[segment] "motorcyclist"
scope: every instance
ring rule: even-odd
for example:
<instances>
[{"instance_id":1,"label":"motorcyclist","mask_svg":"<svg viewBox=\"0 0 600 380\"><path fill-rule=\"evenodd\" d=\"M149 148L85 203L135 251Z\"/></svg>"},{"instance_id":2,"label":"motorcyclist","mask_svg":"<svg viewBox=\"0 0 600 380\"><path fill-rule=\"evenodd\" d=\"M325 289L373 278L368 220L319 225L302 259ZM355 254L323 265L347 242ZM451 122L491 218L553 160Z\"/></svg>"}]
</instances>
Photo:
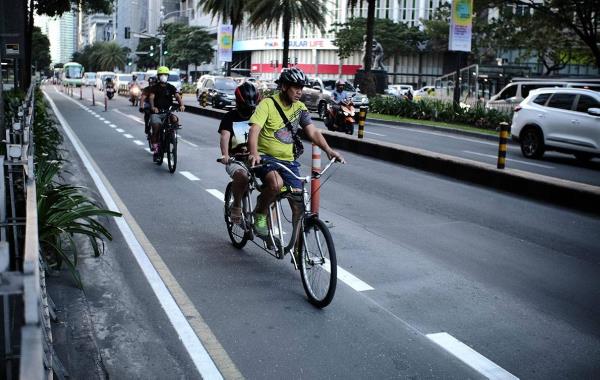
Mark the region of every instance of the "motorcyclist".
<instances>
[{"instance_id":1,"label":"motorcyclist","mask_svg":"<svg viewBox=\"0 0 600 380\"><path fill-rule=\"evenodd\" d=\"M105 79L105 83L104 86L105 92L109 99L112 99L112 97L114 93L114 83L112 77L111 78L110 76Z\"/></svg>"},{"instance_id":2,"label":"motorcyclist","mask_svg":"<svg viewBox=\"0 0 600 380\"><path fill-rule=\"evenodd\" d=\"M343 125L343 116L341 112L340 113L342 103L346 102L351 97L345 90L346 81L340 78L336 82L335 89L332 93L332 99L333 103L332 107L333 115L331 122L335 122L339 126Z\"/></svg>"},{"instance_id":3,"label":"motorcyclist","mask_svg":"<svg viewBox=\"0 0 600 380\"><path fill-rule=\"evenodd\" d=\"M140 101L140 105L139 112L144 113L145 132L147 136L150 131L149 121L151 113L151 109L149 99L151 87L157 82L157 77L149 77L148 80L148 86L142 89Z\"/></svg>"},{"instance_id":4,"label":"motorcyclist","mask_svg":"<svg viewBox=\"0 0 600 380\"><path fill-rule=\"evenodd\" d=\"M139 91L140 86L138 82L137 81L137 75L132 75L132 79L128 84L128 89L129 93L130 101L132 101L132 105L135 105L135 102L133 101L135 97L139 95ZM137 86L138 94L138 95L134 94L134 93L133 89L136 88Z\"/></svg>"}]
</instances>

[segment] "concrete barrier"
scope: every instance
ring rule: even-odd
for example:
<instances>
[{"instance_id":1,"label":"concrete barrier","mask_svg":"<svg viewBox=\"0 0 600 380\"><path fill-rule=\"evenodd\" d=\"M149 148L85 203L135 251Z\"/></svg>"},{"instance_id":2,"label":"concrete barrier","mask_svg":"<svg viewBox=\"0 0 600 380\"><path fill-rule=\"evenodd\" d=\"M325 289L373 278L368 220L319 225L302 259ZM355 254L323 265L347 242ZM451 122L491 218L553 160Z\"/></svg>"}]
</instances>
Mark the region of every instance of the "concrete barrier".
<instances>
[{"instance_id":1,"label":"concrete barrier","mask_svg":"<svg viewBox=\"0 0 600 380\"><path fill-rule=\"evenodd\" d=\"M492 188L514 194L575 209L592 214L600 214L600 187L585 184L541 175L514 169L497 169L496 166L397 144L382 142L366 138L360 140L356 137L329 131L321 130L329 145L334 148L403 165ZM186 112L222 119L226 111L217 110L186 105Z\"/></svg>"}]
</instances>

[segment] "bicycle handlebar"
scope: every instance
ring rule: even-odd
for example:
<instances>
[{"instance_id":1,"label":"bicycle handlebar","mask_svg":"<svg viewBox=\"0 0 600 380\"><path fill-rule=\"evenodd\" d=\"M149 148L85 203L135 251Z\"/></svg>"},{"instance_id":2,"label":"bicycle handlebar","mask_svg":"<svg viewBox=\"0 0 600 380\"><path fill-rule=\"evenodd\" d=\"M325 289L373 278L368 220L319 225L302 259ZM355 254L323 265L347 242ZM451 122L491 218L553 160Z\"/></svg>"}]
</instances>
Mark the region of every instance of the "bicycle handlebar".
<instances>
[{"instance_id":1,"label":"bicycle handlebar","mask_svg":"<svg viewBox=\"0 0 600 380\"><path fill-rule=\"evenodd\" d=\"M321 172L313 172L311 175L302 177L298 176L286 166L278 162L270 162L271 164L275 164L282 168L288 172L294 177L299 180L308 183L312 179L318 179L332 166L334 162L339 161L335 158L332 158ZM264 166L264 163L262 161L257 166L249 167L250 171ZM236 161L236 157L230 157L226 164L232 163L232 162ZM215 162L223 163L221 158L217 158Z\"/></svg>"}]
</instances>

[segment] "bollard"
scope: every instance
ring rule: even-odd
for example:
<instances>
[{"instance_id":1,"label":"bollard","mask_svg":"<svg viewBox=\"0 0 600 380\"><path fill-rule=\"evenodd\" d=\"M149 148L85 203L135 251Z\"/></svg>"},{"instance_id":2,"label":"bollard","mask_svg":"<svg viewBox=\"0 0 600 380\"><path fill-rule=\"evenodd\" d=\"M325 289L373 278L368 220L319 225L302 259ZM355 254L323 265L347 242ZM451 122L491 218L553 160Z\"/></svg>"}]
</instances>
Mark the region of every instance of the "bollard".
<instances>
[{"instance_id":1,"label":"bollard","mask_svg":"<svg viewBox=\"0 0 600 380\"><path fill-rule=\"evenodd\" d=\"M78 99L83 100L83 96L82 91L83 85L82 85L78 88L80 88L80 98Z\"/></svg>"},{"instance_id":2,"label":"bollard","mask_svg":"<svg viewBox=\"0 0 600 380\"><path fill-rule=\"evenodd\" d=\"M509 124L505 122L500 123L499 146L497 166L498 169L504 169L505 167L506 156L507 148L508 136L510 128Z\"/></svg>"},{"instance_id":3,"label":"bollard","mask_svg":"<svg viewBox=\"0 0 600 380\"><path fill-rule=\"evenodd\" d=\"M367 107L362 106L359 110L359 118L358 125L359 123L358 134L358 138L360 139L364 138L364 131L365 123L366 119Z\"/></svg>"},{"instance_id":4,"label":"bollard","mask_svg":"<svg viewBox=\"0 0 600 380\"><path fill-rule=\"evenodd\" d=\"M91 88L92 94L92 105L95 106L95 93L93 85Z\"/></svg>"},{"instance_id":5,"label":"bollard","mask_svg":"<svg viewBox=\"0 0 600 380\"><path fill-rule=\"evenodd\" d=\"M202 107L207 107L208 103L208 93L205 92L201 94L201 103Z\"/></svg>"},{"instance_id":6,"label":"bollard","mask_svg":"<svg viewBox=\"0 0 600 380\"><path fill-rule=\"evenodd\" d=\"M310 212L313 214L318 214L319 210L320 198L320 179L314 177L311 181L311 197ZM312 143L312 173L320 173L321 169L321 149L316 145Z\"/></svg>"},{"instance_id":7,"label":"bollard","mask_svg":"<svg viewBox=\"0 0 600 380\"><path fill-rule=\"evenodd\" d=\"M104 107L105 105L104 109L105 107L104 111L106 112L108 109L108 98L105 93L104 100Z\"/></svg>"}]
</instances>

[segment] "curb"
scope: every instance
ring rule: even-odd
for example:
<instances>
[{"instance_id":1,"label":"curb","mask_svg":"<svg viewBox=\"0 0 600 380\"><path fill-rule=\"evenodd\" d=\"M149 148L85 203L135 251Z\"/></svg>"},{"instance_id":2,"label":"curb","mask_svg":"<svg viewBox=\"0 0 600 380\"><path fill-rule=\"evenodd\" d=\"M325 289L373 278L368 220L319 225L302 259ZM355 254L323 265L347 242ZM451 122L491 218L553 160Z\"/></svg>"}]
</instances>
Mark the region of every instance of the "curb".
<instances>
[{"instance_id":1,"label":"curb","mask_svg":"<svg viewBox=\"0 0 600 380\"><path fill-rule=\"evenodd\" d=\"M498 169L494 166L470 160L391 143L382 142L365 138L360 140L355 136L349 136L324 130L320 130L322 134L327 137L327 142L331 147L366 156L383 160L465 181L529 198L579 210L587 213L600 214L600 187L541 175L514 169ZM221 119L226 112L191 106L186 106L186 112ZM492 140L497 141L498 137L488 136ZM444 127L443 131L450 132ZM438 127L431 127L437 129L442 129Z\"/></svg>"}]
</instances>

